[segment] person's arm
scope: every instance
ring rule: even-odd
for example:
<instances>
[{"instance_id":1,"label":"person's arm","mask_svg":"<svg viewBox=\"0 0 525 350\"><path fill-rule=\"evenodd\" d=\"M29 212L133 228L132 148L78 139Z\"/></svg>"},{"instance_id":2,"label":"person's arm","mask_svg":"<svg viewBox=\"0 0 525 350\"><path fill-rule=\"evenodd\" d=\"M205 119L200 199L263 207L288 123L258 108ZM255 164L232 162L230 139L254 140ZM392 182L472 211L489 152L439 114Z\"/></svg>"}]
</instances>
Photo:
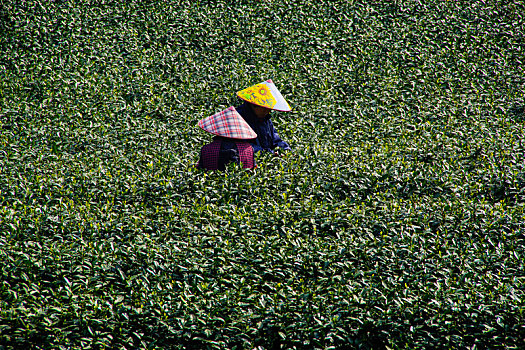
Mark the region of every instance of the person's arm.
<instances>
[{"instance_id":1,"label":"person's arm","mask_svg":"<svg viewBox=\"0 0 525 350\"><path fill-rule=\"evenodd\" d=\"M251 147L252 146L254 154L260 151L263 151L263 149L260 145L259 142L255 142L257 143L250 143Z\"/></svg>"},{"instance_id":2,"label":"person's arm","mask_svg":"<svg viewBox=\"0 0 525 350\"><path fill-rule=\"evenodd\" d=\"M269 130L272 137L272 143L274 148L279 147L284 150L291 150L291 149L288 143L282 140L275 129L270 119L269 122Z\"/></svg>"}]
</instances>

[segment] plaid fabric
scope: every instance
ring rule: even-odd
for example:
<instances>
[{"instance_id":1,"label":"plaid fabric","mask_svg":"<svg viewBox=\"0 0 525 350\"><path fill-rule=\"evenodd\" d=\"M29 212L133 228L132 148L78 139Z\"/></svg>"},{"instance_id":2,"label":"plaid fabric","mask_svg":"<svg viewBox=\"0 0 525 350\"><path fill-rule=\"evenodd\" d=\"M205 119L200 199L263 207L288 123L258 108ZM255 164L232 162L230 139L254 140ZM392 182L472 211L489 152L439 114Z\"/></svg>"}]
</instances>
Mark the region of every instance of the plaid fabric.
<instances>
[{"instance_id":1,"label":"plaid fabric","mask_svg":"<svg viewBox=\"0 0 525 350\"><path fill-rule=\"evenodd\" d=\"M215 141L202 147L200 156L199 167L210 170L217 170L218 168L219 153L222 141L220 140L215 140Z\"/></svg>"},{"instance_id":2,"label":"plaid fabric","mask_svg":"<svg viewBox=\"0 0 525 350\"><path fill-rule=\"evenodd\" d=\"M199 121L198 124L202 129L215 135L235 139L253 139L257 137L257 135L244 119L239 114L233 106Z\"/></svg>"},{"instance_id":3,"label":"plaid fabric","mask_svg":"<svg viewBox=\"0 0 525 350\"><path fill-rule=\"evenodd\" d=\"M225 148L229 150L231 146L236 147L236 149L238 156L233 157L229 156L221 158L221 150L224 154L223 140L218 139L209 144L205 145L201 149L200 159L197 167L209 170L224 170L225 165L233 161L242 163L243 168L255 168L255 163L253 149L251 145L247 142L235 142L234 144L226 143L231 145Z\"/></svg>"},{"instance_id":4,"label":"plaid fabric","mask_svg":"<svg viewBox=\"0 0 525 350\"><path fill-rule=\"evenodd\" d=\"M255 164L254 159L254 154L252 146L249 143L245 142L236 142L236 145L239 153L240 161L243 165L243 168L250 168L250 169L254 168Z\"/></svg>"}]
</instances>

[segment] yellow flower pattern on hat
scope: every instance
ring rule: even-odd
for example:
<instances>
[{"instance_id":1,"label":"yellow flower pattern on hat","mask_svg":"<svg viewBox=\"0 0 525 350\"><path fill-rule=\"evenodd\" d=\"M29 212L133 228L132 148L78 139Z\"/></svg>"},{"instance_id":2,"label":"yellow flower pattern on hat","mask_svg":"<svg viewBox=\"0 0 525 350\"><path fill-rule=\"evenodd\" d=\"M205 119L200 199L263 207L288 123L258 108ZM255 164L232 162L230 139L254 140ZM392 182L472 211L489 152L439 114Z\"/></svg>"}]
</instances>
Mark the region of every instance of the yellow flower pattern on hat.
<instances>
[{"instance_id":1,"label":"yellow flower pattern on hat","mask_svg":"<svg viewBox=\"0 0 525 350\"><path fill-rule=\"evenodd\" d=\"M273 108L277 102L267 85L261 83L240 91L238 93L241 98L251 103L261 106L269 108Z\"/></svg>"}]
</instances>

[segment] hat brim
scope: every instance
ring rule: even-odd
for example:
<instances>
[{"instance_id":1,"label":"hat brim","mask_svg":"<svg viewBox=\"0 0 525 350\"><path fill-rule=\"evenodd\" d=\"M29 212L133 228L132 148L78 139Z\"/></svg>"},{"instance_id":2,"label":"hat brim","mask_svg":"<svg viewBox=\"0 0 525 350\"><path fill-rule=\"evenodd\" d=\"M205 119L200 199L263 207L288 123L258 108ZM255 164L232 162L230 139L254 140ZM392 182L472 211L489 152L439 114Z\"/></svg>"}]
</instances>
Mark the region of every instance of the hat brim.
<instances>
[{"instance_id":1,"label":"hat brim","mask_svg":"<svg viewBox=\"0 0 525 350\"><path fill-rule=\"evenodd\" d=\"M249 125L236 110L233 106L199 121L197 125L205 131L218 136L235 139L246 140L254 139L258 136Z\"/></svg>"}]
</instances>

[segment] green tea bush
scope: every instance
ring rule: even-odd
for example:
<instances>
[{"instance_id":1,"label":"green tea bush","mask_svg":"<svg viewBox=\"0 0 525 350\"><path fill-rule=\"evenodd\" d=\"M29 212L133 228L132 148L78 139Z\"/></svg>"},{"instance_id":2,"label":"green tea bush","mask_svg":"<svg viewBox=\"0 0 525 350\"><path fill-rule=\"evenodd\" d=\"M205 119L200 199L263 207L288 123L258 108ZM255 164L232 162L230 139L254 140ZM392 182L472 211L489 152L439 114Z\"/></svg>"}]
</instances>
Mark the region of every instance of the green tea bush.
<instances>
[{"instance_id":1,"label":"green tea bush","mask_svg":"<svg viewBox=\"0 0 525 350\"><path fill-rule=\"evenodd\" d=\"M0 21L0 349L97 348L229 348L233 349L334 348L522 348L525 337L525 254L524 39L524 4L520 1L251 1L229 2L169 1L13 1L1 4ZM289 113L274 113L274 124L294 150L281 158L257 154L258 168L249 172L231 164L225 172L197 171L198 149L212 138L195 126L198 120L238 103L235 92L271 77L294 109Z\"/></svg>"}]
</instances>

